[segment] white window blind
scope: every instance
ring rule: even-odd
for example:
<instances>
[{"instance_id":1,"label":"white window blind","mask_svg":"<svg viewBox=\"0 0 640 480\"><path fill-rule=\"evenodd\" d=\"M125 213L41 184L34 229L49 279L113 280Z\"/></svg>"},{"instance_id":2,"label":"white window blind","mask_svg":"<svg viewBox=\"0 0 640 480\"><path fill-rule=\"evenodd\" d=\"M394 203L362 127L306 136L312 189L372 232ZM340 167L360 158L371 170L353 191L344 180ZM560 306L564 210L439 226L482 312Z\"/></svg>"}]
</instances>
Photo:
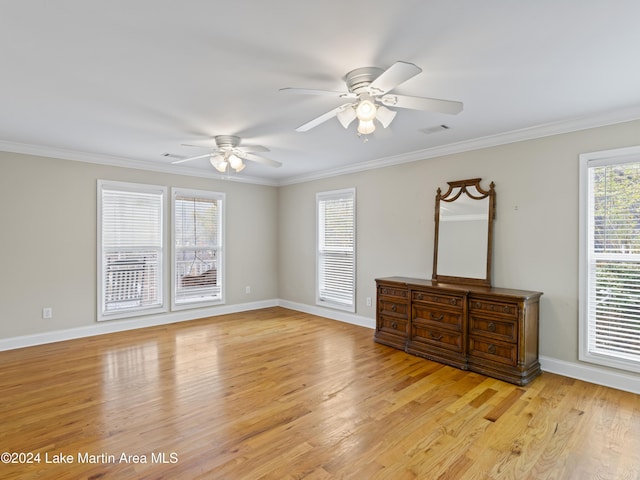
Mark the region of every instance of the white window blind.
<instances>
[{"instance_id":1,"label":"white window blind","mask_svg":"<svg viewBox=\"0 0 640 480\"><path fill-rule=\"evenodd\" d=\"M584 319L585 336L582 354L583 359L640 372L640 157L622 160L615 157L588 162L586 175L588 198L586 241L586 305Z\"/></svg>"},{"instance_id":2,"label":"white window blind","mask_svg":"<svg viewBox=\"0 0 640 480\"><path fill-rule=\"evenodd\" d=\"M174 225L174 262L173 266L174 306L199 306L203 303L220 303L223 299L222 250L222 224L223 194L207 192L173 189Z\"/></svg>"},{"instance_id":3,"label":"white window blind","mask_svg":"<svg viewBox=\"0 0 640 480\"><path fill-rule=\"evenodd\" d=\"M99 279L98 284L100 301L98 318L101 320L149 313L163 308L162 270L163 266L163 218L164 190L160 187L109 182L99 182Z\"/></svg>"},{"instance_id":4,"label":"white window blind","mask_svg":"<svg viewBox=\"0 0 640 480\"><path fill-rule=\"evenodd\" d=\"M318 230L317 241L317 303L319 304L349 311L355 311L355 261L356 257L355 218L355 189L347 189L338 191L317 193L317 226Z\"/></svg>"}]
</instances>

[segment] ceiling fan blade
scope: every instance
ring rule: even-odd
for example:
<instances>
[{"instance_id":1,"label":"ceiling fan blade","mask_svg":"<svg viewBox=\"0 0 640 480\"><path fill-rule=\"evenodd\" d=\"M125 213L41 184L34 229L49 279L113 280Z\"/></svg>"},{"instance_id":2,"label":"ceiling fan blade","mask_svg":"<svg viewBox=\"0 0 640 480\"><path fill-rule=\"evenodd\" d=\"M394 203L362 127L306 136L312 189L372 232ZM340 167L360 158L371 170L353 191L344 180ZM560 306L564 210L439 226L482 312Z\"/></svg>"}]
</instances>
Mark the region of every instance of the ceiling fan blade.
<instances>
[{"instance_id":1,"label":"ceiling fan blade","mask_svg":"<svg viewBox=\"0 0 640 480\"><path fill-rule=\"evenodd\" d=\"M184 143L180 145L183 146L188 147L192 147L204 149L208 149L210 150L215 149L215 145L202 145L188 144L184 144Z\"/></svg>"},{"instance_id":2,"label":"ceiling fan blade","mask_svg":"<svg viewBox=\"0 0 640 480\"><path fill-rule=\"evenodd\" d=\"M351 123L357 117L356 113L355 108L345 108L337 113L337 117L340 122L345 129L348 128Z\"/></svg>"},{"instance_id":3,"label":"ceiling fan blade","mask_svg":"<svg viewBox=\"0 0 640 480\"><path fill-rule=\"evenodd\" d=\"M399 61L395 63L381 74L369 85L369 89L372 95L382 95L393 89L406 81L422 72L421 68L411 63Z\"/></svg>"},{"instance_id":4,"label":"ceiling fan blade","mask_svg":"<svg viewBox=\"0 0 640 480\"><path fill-rule=\"evenodd\" d=\"M392 94L388 94L377 99L385 106L409 109L430 111L448 114L459 114L463 109L463 104L462 102L422 97L416 97Z\"/></svg>"},{"instance_id":5,"label":"ceiling fan blade","mask_svg":"<svg viewBox=\"0 0 640 480\"><path fill-rule=\"evenodd\" d=\"M248 152L268 152L271 151L267 148L263 146L259 145L246 145L242 144L239 148L243 151Z\"/></svg>"},{"instance_id":6,"label":"ceiling fan blade","mask_svg":"<svg viewBox=\"0 0 640 480\"><path fill-rule=\"evenodd\" d=\"M334 117L341 111L345 108L350 106L353 104L347 103L335 108L328 112L302 125L295 130L298 132L305 132L326 121Z\"/></svg>"},{"instance_id":7,"label":"ceiling fan blade","mask_svg":"<svg viewBox=\"0 0 640 480\"><path fill-rule=\"evenodd\" d=\"M343 98L357 98L357 94L348 92L342 92L323 90L316 89L312 89L294 88L288 87L286 88L281 88L280 91L282 92L299 94L314 95L325 96L329 96Z\"/></svg>"},{"instance_id":8,"label":"ceiling fan blade","mask_svg":"<svg viewBox=\"0 0 640 480\"><path fill-rule=\"evenodd\" d=\"M243 155L239 155L241 158L274 167L278 167L282 166L282 163L268 158L247 152L244 152Z\"/></svg>"},{"instance_id":9,"label":"ceiling fan blade","mask_svg":"<svg viewBox=\"0 0 640 480\"><path fill-rule=\"evenodd\" d=\"M193 157L185 158L187 159L182 159L171 162L173 164L179 164L183 163L202 158L208 157L212 155L211 153L208 153L206 154Z\"/></svg>"}]
</instances>

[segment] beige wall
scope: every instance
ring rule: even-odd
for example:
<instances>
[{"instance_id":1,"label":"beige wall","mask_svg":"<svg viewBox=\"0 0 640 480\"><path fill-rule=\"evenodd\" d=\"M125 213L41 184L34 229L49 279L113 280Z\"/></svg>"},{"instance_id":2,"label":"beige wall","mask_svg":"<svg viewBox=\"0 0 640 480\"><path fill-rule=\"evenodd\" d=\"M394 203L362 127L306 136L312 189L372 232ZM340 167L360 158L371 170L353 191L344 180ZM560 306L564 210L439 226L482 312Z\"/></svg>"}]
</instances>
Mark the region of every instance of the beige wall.
<instances>
[{"instance_id":1,"label":"beige wall","mask_svg":"<svg viewBox=\"0 0 640 480\"><path fill-rule=\"evenodd\" d=\"M366 307L366 296L375 299L375 277L401 275L430 278L432 269L434 196L437 188L446 186L446 181L482 177L484 186L494 180L497 194L493 282L495 286L544 291L541 303L540 355L568 362L578 362L578 154L640 144L640 121L636 121L478 150L277 188L182 176L0 152L0 266L0 339L93 325L96 321L96 179L127 181L226 192L227 204L227 305L277 299L309 306L315 306L315 193L355 186L357 198L357 315L373 320L376 306ZM53 307L54 318L46 321L41 318L43 306ZM251 295L244 294L246 285L253 287Z\"/></svg>"},{"instance_id":2,"label":"beige wall","mask_svg":"<svg viewBox=\"0 0 640 480\"><path fill-rule=\"evenodd\" d=\"M370 308L365 305L366 296L375 298L375 277L401 275L430 278L432 274L435 194L438 187L445 188L447 181L481 177L483 187L495 181L497 202L495 227L493 281L495 286L544 292L541 302L540 355L570 362L578 362L578 177L580 153L625 147L640 144L640 121L622 124L493 147L406 164L279 188L280 234L280 298L303 304L314 304L315 239L314 216L315 196L317 192L355 186L357 201L357 314L371 318L375 316L375 300Z\"/></svg>"},{"instance_id":3,"label":"beige wall","mask_svg":"<svg viewBox=\"0 0 640 480\"><path fill-rule=\"evenodd\" d=\"M175 175L70 161L0 152L0 266L0 339L79 327L95 325L97 304L96 283L96 216L97 180L102 179L208 190L226 193L226 305L248 303L277 298L278 261L275 253L277 249L277 189L272 187ZM44 306L53 308L53 319L42 320L42 310ZM251 294L245 294L245 286L251 286ZM199 313L193 310L194 319Z\"/></svg>"}]
</instances>

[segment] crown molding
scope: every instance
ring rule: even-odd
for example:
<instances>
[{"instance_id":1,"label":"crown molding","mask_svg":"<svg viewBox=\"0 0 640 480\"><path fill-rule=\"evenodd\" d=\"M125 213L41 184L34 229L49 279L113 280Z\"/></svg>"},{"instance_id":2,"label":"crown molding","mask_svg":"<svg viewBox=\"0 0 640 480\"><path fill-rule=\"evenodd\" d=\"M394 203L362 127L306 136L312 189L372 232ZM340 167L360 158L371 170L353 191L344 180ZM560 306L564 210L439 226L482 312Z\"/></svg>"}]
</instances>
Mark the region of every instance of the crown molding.
<instances>
[{"instance_id":1,"label":"crown molding","mask_svg":"<svg viewBox=\"0 0 640 480\"><path fill-rule=\"evenodd\" d=\"M640 119L640 106L629 107L629 108L610 111L597 115L583 116L502 133L444 145L393 156L362 162L347 166L281 180L278 185L282 186L306 182L379 168L391 166L492 147L583 130L633 121Z\"/></svg>"},{"instance_id":2,"label":"crown molding","mask_svg":"<svg viewBox=\"0 0 640 480\"><path fill-rule=\"evenodd\" d=\"M51 147L4 141L0 140L0 151L54 158L165 173L268 186L283 186L307 182L417 161L486 148L556 135L632 121L640 119L640 105L626 108L614 110L595 115L583 116L502 133L443 145L398 155L361 162L351 165L278 180L273 180L243 175L231 176L180 165L167 164Z\"/></svg>"},{"instance_id":3,"label":"crown molding","mask_svg":"<svg viewBox=\"0 0 640 480\"><path fill-rule=\"evenodd\" d=\"M190 176L243 183L256 184L270 186L278 186L277 182L265 179L243 175L239 176L231 175L224 175L217 172L205 171L185 166L138 160L87 152L83 152L46 146L19 143L0 140L0 151L68 160L97 164L165 173Z\"/></svg>"}]
</instances>

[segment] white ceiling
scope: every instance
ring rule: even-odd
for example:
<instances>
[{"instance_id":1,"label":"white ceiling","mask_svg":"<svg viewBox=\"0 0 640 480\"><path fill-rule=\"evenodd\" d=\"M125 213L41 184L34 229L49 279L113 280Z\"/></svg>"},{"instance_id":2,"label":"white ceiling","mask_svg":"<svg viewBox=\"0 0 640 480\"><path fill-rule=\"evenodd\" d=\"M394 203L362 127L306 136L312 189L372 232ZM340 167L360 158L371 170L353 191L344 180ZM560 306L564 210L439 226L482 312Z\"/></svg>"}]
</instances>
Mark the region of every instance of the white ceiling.
<instances>
[{"instance_id":1,"label":"white ceiling","mask_svg":"<svg viewBox=\"0 0 640 480\"><path fill-rule=\"evenodd\" d=\"M640 2L636 0L539 0L530 2L507 0L326 0L313 2L301 0L56 0L0 0L0 149L98 161L219 177L205 159L178 166L162 155L193 156L207 151L180 144L209 143L214 135L240 135L245 143L264 145L272 150L266 155L285 164L279 169L251 163L238 177L279 184L411 155L444 147L512 132L533 131L591 118L625 120L640 117ZM335 118L303 134L294 128L343 103L339 98L279 93L284 86L346 91L343 77L348 71L365 66L387 67L399 60L417 64L424 72L396 88L395 93L463 101L465 111L455 116L401 109L388 129L378 128L366 143L355 134L355 123L346 131ZM451 128L432 135L422 130L443 124Z\"/></svg>"}]
</instances>

